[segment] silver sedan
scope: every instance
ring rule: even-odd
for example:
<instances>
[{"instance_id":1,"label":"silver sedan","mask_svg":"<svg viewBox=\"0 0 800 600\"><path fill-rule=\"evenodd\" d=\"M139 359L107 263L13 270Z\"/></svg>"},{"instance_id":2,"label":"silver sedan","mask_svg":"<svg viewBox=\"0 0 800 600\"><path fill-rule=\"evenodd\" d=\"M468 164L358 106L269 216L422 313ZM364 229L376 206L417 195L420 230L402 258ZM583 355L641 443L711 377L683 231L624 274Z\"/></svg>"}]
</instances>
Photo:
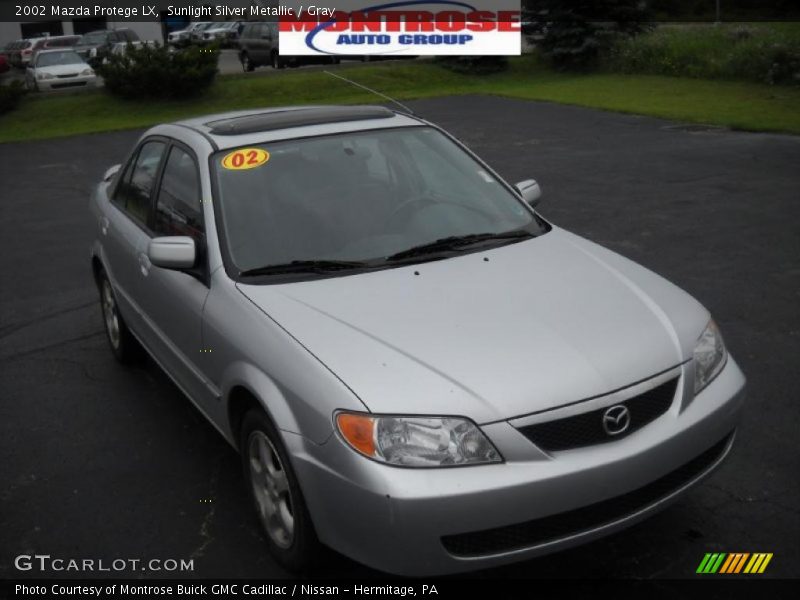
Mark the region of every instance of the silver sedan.
<instances>
[{"instance_id":1,"label":"silver sedan","mask_svg":"<svg viewBox=\"0 0 800 600\"><path fill-rule=\"evenodd\" d=\"M123 165L110 168L90 199L94 233L90 256L112 352L123 363L149 353L238 452L269 551L290 570L308 567L321 543L380 570L409 575L453 573L517 561L591 540L641 520L666 506L714 470L731 451L746 382L708 311L685 292L639 265L547 221L535 210L541 191L533 179L513 186L445 131L417 117L379 107L307 107L229 113L158 126L143 134Z\"/></svg>"}]
</instances>

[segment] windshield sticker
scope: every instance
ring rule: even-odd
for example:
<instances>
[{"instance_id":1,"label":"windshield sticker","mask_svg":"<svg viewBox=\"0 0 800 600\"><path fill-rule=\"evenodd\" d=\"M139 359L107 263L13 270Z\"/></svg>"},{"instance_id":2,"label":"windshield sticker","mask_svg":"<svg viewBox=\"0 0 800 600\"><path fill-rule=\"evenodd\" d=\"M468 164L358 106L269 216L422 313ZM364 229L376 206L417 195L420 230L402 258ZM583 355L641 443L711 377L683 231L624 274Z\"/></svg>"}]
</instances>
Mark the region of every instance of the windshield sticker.
<instances>
[{"instance_id":1,"label":"windshield sticker","mask_svg":"<svg viewBox=\"0 0 800 600\"><path fill-rule=\"evenodd\" d=\"M269 152L258 148L246 148L237 150L228 154L222 159L221 164L225 169L232 170L243 170L255 168L261 166L269 160L270 156Z\"/></svg>"}]
</instances>

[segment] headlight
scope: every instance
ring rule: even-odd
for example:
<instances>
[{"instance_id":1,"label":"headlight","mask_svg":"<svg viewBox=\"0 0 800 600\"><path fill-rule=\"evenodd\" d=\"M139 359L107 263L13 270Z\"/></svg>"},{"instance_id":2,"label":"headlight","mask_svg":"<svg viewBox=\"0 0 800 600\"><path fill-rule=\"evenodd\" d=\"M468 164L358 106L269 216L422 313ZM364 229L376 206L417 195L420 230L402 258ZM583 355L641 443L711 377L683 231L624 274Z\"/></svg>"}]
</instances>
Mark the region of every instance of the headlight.
<instances>
[{"instance_id":1,"label":"headlight","mask_svg":"<svg viewBox=\"0 0 800 600\"><path fill-rule=\"evenodd\" d=\"M727 354L721 334L715 322L711 320L697 342L694 351L695 382L694 386L696 395L703 390L719 373L725 365Z\"/></svg>"},{"instance_id":2,"label":"headlight","mask_svg":"<svg viewBox=\"0 0 800 600\"><path fill-rule=\"evenodd\" d=\"M94 74L94 72L91 68L87 68L80 73L80 75L85 76L89 76Z\"/></svg>"},{"instance_id":3,"label":"headlight","mask_svg":"<svg viewBox=\"0 0 800 600\"><path fill-rule=\"evenodd\" d=\"M341 435L352 448L368 457L387 464L410 467L437 467L471 465L501 462L502 458L495 448L474 423L464 418L440 417L380 416L345 412L336 415L336 424Z\"/></svg>"},{"instance_id":4,"label":"headlight","mask_svg":"<svg viewBox=\"0 0 800 600\"><path fill-rule=\"evenodd\" d=\"M43 80L52 79L55 77L53 74L44 72L45 73L39 73L36 78L39 80Z\"/></svg>"}]
</instances>

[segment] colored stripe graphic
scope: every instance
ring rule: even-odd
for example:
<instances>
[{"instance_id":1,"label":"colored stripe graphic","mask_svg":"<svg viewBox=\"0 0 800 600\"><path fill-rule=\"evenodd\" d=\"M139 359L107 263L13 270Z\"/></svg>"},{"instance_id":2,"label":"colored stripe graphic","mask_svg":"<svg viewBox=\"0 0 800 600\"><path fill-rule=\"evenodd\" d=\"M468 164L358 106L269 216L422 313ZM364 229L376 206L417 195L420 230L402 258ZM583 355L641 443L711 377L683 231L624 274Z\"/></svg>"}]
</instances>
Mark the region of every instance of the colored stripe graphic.
<instances>
[{"instance_id":1,"label":"colored stripe graphic","mask_svg":"<svg viewBox=\"0 0 800 600\"><path fill-rule=\"evenodd\" d=\"M736 567L734 572L738 574L739 573L740 573L747 559L750 555L749 553L743 553Z\"/></svg>"},{"instance_id":2,"label":"colored stripe graphic","mask_svg":"<svg viewBox=\"0 0 800 600\"><path fill-rule=\"evenodd\" d=\"M757 574L763 573L771 559L774 553L755 553L745 568L744 573Z\"/></svg>"},{"instance_id":3,"label":"colored stripe graphic","mask_svg":"<svg viewBox=\"0 0 800 600\"><path fill-rule=\"evenodd\" d=\"M696 571L699 574L737 574L741 573L750 574L762 574L773 557L773 553L706 553Z\"/></svg>"},{"instance_id":4,"label":"colored stripe graphic","mask_svg":"<svg viewBox=\"0 0 800 600\"><path fill-rule=\"evenodd\" d=\"M729 573L729 570L732 564L738 561L739 555L735 553L730 553L727 558L723 564L719 572L722 573Z\"/></svg>"},{"instance_id":5,"label":"colored stripe graphic","mask_svg":"<svg viewBox=\"0 0 800 600\"><path fill-rule=\"evenodd\" d=\"M696 572L704 574L712 574L716 573L726 556L726 553L707 553Z\"/></svg>"},{"instance_id":6,"label":"colored stripe graphic","mask_svg":"<svg viewBox=\"0 0 800 600\"><path fill-rule=\"evenodd\" d=\"M745 561L749 555L749 553L731 553L723 565L719 572L723 574L729 574L738 573L741 569Z\"/></svg>"},{"instance_id":7,"label":"colored stripe graphic","mask_svg":"<svg viewBox=\"0 0 800 600\"><path fill-rule=\"evenodd\" d=\"M696 571L696 573L703 573L705 572L705 568L710 559L711 555L712 554L706 553L703 559L698 567Z\"/></svg>"}]
</instances>

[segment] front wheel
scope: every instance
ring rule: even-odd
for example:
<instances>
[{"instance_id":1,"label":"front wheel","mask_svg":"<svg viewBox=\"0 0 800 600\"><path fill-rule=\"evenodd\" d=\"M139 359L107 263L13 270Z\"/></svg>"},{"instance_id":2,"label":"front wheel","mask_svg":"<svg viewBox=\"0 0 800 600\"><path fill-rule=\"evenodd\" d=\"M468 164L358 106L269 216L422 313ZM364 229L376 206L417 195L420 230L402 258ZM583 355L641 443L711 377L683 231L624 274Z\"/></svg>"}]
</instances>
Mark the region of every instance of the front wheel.
<instances>
[{"instance_id":1,"label":"front wheel","mask_svg":"<svg viewBox=\"0 0 800 600\"><path fill-rule=\"evenodd\" d=\"M311 566L319 551L320 545L291 464L276 429L265 413L259 410L250 410L243 419L240 438L240 450L244 473L261 526L266 535L269 552L279 564L291 571L301 571Z\"/></svg>"},{"instance_id":2,"label":"front wheel","mask_svg":"<svg viewBox=\"0 0 800 600\"><path fill-rule=\"evenodd\" d=\"M119 311L114 292L107 275L102 270L98 277L101 305L105 331L113 354L118 361L124 364L129 364L139 361L143 356L143 349L128 328Z\"/></svg>"},{"instance_id":3,"label":"front wheel","mask_svg":"<svg viewBox=\"0 0 800 600\"><path fill-rule=\"evenodd\" d=\"M247 53L243 53L240 57L240 61L242 65L243 70L246 72L250 72L254 71L255 67Z\"/></svg>"}]
</instances>

